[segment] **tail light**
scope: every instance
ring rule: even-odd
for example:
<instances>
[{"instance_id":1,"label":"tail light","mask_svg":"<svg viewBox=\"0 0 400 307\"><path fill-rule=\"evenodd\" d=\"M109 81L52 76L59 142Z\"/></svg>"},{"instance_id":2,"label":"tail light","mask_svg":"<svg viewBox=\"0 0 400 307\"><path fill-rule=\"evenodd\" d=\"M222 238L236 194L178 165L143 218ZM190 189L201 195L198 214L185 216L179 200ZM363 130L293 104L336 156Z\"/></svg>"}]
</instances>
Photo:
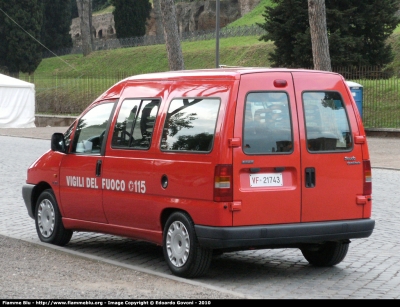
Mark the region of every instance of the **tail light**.
<instances>
[{"instance_id":1,"label":"tail light","mask_svg":"<svg viewBox=\"0 0 400 307\"><path fill-rule=\"evenodd\" d=\"M233 199L233 190L232 169L232 165L218 165L215 167L214 184L214 201L219 202L231 202Z\"/></svg>"},{"instance_id":2,"label":"tail light","mask_svg":"<svg viewBox=\"0 0 400 307\"><path fill-rule=\"evenodd\" d=\"M363 187L363 195L371 195L372 193L372 176L370 160L364 160L363 163L364 182Z\"/></svg>"}]
</instances>

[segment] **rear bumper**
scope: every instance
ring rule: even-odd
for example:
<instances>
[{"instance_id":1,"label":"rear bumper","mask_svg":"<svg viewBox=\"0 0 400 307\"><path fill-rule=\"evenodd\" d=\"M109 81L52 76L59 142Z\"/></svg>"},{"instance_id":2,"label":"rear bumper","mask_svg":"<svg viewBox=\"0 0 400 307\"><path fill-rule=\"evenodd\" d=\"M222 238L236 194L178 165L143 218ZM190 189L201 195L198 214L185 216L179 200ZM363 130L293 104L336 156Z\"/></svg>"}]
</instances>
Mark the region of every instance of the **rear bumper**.
<instances>
[{"instance_id":1,"label":"rear bumper","mask_svg":"<svg viewBox=\"0 0 400 307\"><path fill-rule=\"evenodd\" d=\"M251 226L231 227L215 227L195 225L196 234L200 245L206 248L219 249L238 249L270 247L284 247L299 244L316 243L326 241L330 241L369 237L371 235L375 225L375 220L371 219L359 219L357 220L334 221L303 223Z\"/></svg>"}]
</instances>

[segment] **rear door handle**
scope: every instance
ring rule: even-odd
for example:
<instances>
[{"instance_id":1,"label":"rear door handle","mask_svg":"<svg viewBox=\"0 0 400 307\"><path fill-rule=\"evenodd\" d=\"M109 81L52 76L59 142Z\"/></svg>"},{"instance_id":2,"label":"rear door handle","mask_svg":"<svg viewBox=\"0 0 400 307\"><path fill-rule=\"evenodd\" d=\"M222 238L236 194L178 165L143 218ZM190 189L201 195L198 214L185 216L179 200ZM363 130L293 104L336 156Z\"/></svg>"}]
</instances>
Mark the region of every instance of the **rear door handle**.
<instances>
[{"instance_id":1,"label":"rear door handle","mask_svg":"<svg viewBox=\"0 0 400 307\"><path fill-rule=\"evenodd\" d=\"M315 187L316 183L315 169L314 167L310 167L305 169L305 187L310 188L311 188Z\"/></svg>"}]
</instances>

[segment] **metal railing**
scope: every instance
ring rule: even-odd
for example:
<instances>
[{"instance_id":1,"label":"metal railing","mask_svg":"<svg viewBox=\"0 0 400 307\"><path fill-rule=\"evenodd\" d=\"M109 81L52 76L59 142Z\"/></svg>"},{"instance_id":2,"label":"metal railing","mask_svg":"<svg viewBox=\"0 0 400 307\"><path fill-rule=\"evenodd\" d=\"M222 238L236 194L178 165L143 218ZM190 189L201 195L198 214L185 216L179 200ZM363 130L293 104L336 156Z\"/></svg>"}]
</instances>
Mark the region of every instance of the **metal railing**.
<instances>
[{"instance_id":1,"label":"metal railing","mask_svg":"<svg viewBox=\"0 0 400 307\"><path fill-rule=\"evenodd\" d=\"M366 128L400 128L400 80L396 72L376 66L363 67L342 67L335 68L332 70L343 75L346 80L355 82L361 85L362 99L362 118Z\"/></svg>"}]
</instances>

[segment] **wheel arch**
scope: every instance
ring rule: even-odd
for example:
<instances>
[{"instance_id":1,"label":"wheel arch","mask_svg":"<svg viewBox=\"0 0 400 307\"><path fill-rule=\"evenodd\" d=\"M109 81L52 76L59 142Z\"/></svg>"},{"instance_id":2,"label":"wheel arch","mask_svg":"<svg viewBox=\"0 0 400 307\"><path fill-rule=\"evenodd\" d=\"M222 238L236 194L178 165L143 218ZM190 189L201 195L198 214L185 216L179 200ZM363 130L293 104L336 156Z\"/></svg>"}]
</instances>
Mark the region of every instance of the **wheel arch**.
<instances>
[{"instance_id":1,"label":"wheel arch","mask_svg":"<svg viewBox=\"0 0 400 307\"><path fill-rule=\"evenodd\" d=\"M36 211L37 201L42 192L48 189L50 189L54 192L51 186L46 182L39 182L41 183L37 184L33 190L32 196L31 199L31 209L34 217Z\"/></svg>"},{"instance_id":2,"label":"wheel arch","mask_svg":"<svg viewBox=\"0 0 400 307\"><path fill-rule=\"evenodd\" d=\"M206 274L212 260L213 252L211 249L203 248L199 245L193 219L186 210L172 208L168 210L164 210L161 219L163 226L163 236L162 245L164 258L169 268L174 275L186 278L193 278Z\"/></svg>"},{"instance_id":3,"label":"wheel arch","mask_svg":"<svg viewBox=\"0 0 400 307\"><path fill-rule=\"evenodd\" d=\"M193 219L189 213L185 210L179 208L175 208L174 207L170 208L165 208L161 213L160 217L160 221L162 232L163 232L167 221L170 215L176 212L181 212L187 214L188 216L192 221L193 223Z\"/></svg>"}]
</instances>

